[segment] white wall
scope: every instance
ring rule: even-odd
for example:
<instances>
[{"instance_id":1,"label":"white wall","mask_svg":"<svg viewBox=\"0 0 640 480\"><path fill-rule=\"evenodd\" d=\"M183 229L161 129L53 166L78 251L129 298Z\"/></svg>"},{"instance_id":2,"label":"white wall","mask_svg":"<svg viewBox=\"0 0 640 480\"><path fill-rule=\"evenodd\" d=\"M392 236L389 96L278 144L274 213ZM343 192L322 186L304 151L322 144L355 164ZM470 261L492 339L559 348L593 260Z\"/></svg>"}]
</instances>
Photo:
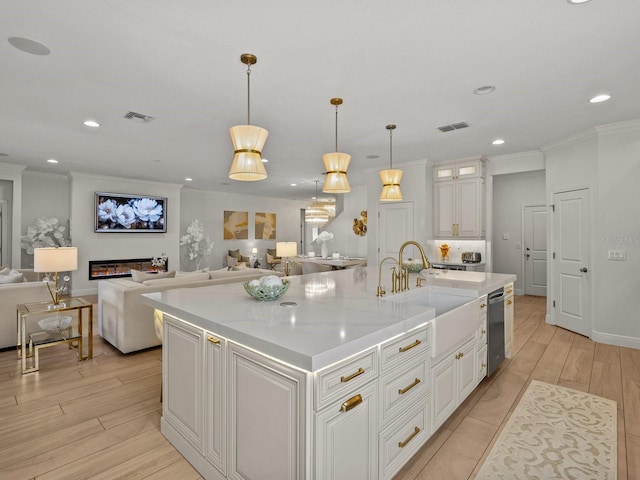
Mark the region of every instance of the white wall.
<instances>
[{"instance_id":1,"label":"white wall","mask_svg":"<svg viewBox=\"0 0 640 480\"><path fill-rule=\"evenodd\" d=\"M71 212L71 236L73 243L78 249L78 270L72 273L72 290L74 295L97 293L98 280L88 280L88 261L93 260L148 258L161 255L164 251L168 256L170 270L179 268L179 247L181 200L180 193L182 185L151 182L126 178L100 176L72 172L70 190ZM95 192L104 192L158 196L167 197L167 233L95 233Z\"/></svg>"},{"instance_id":2,"label":"white wall","mask_svg":"<svg viewBox=\"0 0 640 480\"><path fill-rule=\"evenodd\" d=\"M524 273L522 269L523 247L524 240L522 237L523 205L546 204L545 171L538 171L497 175L493 177L493 229L494 235L493 244L493 262L492 271L496 273L508 273L518 275L514 286L516 293L521 294L524 290ZM509 236L508 240L503 239L505 233Z\"/></svg>"},{"instance_id":3,"label":"white wall","mask_svg":"<svg viewBox=\"0 0 640 480\"><path fill-rule=\"evenodd\" d=\"M22 213L22 174L25 167L20 165L0 164L0 180L12 181L12 201L9 207L12 213L11 215L10 234L9 238L11 238L10 251L11 265L14 267L21 265L21 261L20 238L22 230L22 222L21 217Z\"/></svg>"},{"instance_id":4,"label":"white wall","mask_svg":"<svg viewBox=\"0 0 640 480\"><path fill-rule=\"evenodd\" d=\"M205 231L215 243L212 254L202 262L202 267L208 267L212 269L219 269L226 265L226 257L229 250L239 249L242 255L251 257L251 249L257 246L259 259L263 268L268 268L266 262L266 248L275 248L276 241L295 241L299 243L301 238L300 209L306 206L307 202L256 196L196 190L184 188L181 195L180 228L180 235L186 234L186 229L193 220L198 219L203 223ZM223 216L225 211L247 211L249 223L248 240L223 240ZM254 216L256 212L276 213L276 240L255 240ZM193 270L196 266L185 258L186 247L182 247L180 251L181 255L181 270ZM300 245L298 249L300 254Z\"/></svg>"}]
</instances>

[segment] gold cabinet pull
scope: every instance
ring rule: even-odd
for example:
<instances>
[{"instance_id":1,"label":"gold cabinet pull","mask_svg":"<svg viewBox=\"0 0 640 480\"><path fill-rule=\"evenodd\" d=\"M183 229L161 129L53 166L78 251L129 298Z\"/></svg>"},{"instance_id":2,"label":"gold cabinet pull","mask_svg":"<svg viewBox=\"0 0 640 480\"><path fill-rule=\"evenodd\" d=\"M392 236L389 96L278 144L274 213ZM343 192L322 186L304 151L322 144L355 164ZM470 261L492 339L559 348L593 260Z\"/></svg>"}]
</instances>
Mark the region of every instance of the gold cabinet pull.
<instances>
[{"instance_id":1,"label":"gold cabinet pull","mask_svg":"<svg viewBox=\"0 0 640 480\"><path fill-rule=\"evenodd\" d=\"M217 345L218 344L220 344L221 340L213 336L208 336L207 339L210 342Z\"/></svg>"},{"instance_id":2,"label":"gold cabinet pull","mask_svg":"<svg viewBox=\"0 0 640 480\"><path fill-rule=\"evenodd\" d=\"M506 291L506 294L509 294L513 292L513 291L514 290L510 289Z\"/></svg>"},{"instance_id":3,"label":"gold cabinet pull","mask_svg":"<svg viewBox=\"0 0 640 480\"><path fill-rule=\"evenodd\" d=\"M483 303L483 304L480 305L481 310L482 309L486 308L487 305Z\"/></svg>"},{"instance_id":4,"label":"gold cabinet pull","mask_svg":"<svg viewBox=\"0 0 640 480\"><path fill-rule=\"evenodd\" d=\"M455 356L456 361L457 360L460 359L460 353L457 353Z\"/></svg>"},{"instance_id":5,"label":"gold cabinet pull","mask_svg":"<svg viewBox=\"0 0 640 480\"><path fill-rule=\"evenodd\" d=\"M340 412L347 412L352 409L359 405L363 400L361 395L359 394L358 394L353 397L347 400L341 405Z\"/></svg>"},{"instance_id":6,"label":"gold cabinet pull","mask_svg":"<svg viewBox=\"0 0 640 480\"><path fill-rule=\"evenodd\" d=\"M400 395L404 394L417 385L422 381L418 378L415 378L414 382L411 383L411 384L406 387L402 389L399 389L398 392Z\"/></svg>"},{"instance_id":7,"label":"gold cabinet pull","mask_svg":"<svg viewBox=\"0 0 640 480\"><path fill-rule=\"evenodd\" d=\"M421 430L417 427L416 426L414 430L410 435L410 436L405 439L405 440L398 443L398 445L400 448L404 448Z\"/></svg>"},{"instance_id":8,"label":"gold cabinet pull","mask_svg":"<svg viewBox=\"0 0 640 480\"><path fill-rule=\"evenodd\" d=\"M484 362L482 362L481 366L483 367L481 368L486 368L487 366L488 365Z\"/></svg>"},{"instance_id":9,"label":"gold cabinet pull","mask_svg":"<svg viewBox=\"0 0 640 480\"><path fill-rule=\"evenodd\" d=\"M421 340L417 339L413 343L404 347L399 347L399 352L403 353L421 344Z\"/></svg>"},{"instance_id":10,"label":"gold cabinet pull","mask_svg":"<svg viewBox=\"0 0 640 480\"><path fill-rule=\"evenodd\" d=\"M341 382L345 383L360 375L364 373L365 371L364 369L360 367L357 372L354 373L348 376L342 376L341 378Z\"/></svg>"},{"instance_id":11,"label":"gold cabinet pull","mask_svg":"<svg viewBox=\"0 0 640 480\"><path fill-rule=\"evenodd\" d=\"M481 333L483 334L481 335L485 335L487 333L485 329L482 329Z\"/></svg>"},{"instance_id":12,"label":"gold cabinet pull","mask_svg":"<svg viewBox=\"0 0 640 480\"><path fill-rule=\"evenodd\" d=\"M511 305L512 304L512 300L510 299L506 301L507 306L508 305Z\"/></svg>"}]
</instances>

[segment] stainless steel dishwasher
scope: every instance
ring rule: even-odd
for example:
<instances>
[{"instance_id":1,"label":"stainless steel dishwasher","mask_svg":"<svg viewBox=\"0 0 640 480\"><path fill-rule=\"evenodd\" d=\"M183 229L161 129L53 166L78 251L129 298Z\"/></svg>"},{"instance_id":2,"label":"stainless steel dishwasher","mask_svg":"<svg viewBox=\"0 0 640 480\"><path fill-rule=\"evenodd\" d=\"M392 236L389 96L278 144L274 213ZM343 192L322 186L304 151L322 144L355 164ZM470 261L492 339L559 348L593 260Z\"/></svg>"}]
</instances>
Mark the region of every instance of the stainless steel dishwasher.
<instances>
[{"instance_id":1,"label":"stainless steel dishwasher","mask_svg":"<svg viewBox=\"0 0 640 480\"><path fill-rule=\"evenodd\" d=\"M487 328L487 376L491 375L499 365L505 359L505 341L504 318L504 287L492 292L488 295Z\"/></svg>"}]
</instances>

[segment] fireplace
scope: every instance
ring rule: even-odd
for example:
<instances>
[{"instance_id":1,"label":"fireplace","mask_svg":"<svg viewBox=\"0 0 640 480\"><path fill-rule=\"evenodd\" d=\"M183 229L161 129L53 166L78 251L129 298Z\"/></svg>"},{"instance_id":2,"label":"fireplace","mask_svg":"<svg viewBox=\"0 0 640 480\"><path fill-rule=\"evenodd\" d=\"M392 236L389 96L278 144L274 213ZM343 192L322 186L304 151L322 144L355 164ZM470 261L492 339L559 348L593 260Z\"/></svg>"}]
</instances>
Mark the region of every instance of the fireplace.
<instances>
[{"instance_id":1,"label":"fireplace","mask_svg":"<svg viewBox=\"0 0 640 480\"><path fill-rule=\"evenodd\" d=\"M147 272L168 271L168 259L163 267L153 267L152 262L153 258L139 258L137 259L101 260L95 260L89 261L89 280L96 280L112 278L127 277L131 277L131 269Z\"/></svg>"}]
</instances>

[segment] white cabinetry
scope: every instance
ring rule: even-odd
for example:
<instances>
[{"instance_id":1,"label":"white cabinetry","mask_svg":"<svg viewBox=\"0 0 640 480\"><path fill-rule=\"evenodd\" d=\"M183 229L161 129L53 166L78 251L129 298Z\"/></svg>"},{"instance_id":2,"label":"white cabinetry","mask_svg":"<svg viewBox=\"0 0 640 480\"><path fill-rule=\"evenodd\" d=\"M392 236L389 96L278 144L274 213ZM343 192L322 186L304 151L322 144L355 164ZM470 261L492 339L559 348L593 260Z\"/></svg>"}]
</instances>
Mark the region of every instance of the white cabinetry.
<instances>
[{"instance_id":1,"label":"white cabinetry","mask_svg":"<svg viewBox=\"0 0 640 480\"><path fill-rule=\"evenodd\" d=\"M480 318L476 334L477 344L477 363L476 365L478 374L476 380L476 384L480 383L487 373L487 315L487 296L485 296L481 299L480 308Z\"/></svg>"},{"instance_id":2,"label":"white cabinetry","mask_svg":"<svg viewBox=\"0 0 640 480\"><path fill-rule=\"evenodd\" d=\"M505 338L505 354L506 358L511 358L511 352L513 344L514 312L514 293L513 283L509 283L504 286L504 316Z\"/></svg>"},{"instance_id":3,"label":"white cabinetry","mask_svg":"<svg viewBox=\"0 0 640 480\"><path fill-rule=\"evenodd\" d=\"M480 157L464 160L434 166L434 182L433 186L434 196L433 202L434 208L434 237L439 238L484 238L485 234L484 218L485 214L485 160Z\"/></svg>"}]
</instances>

